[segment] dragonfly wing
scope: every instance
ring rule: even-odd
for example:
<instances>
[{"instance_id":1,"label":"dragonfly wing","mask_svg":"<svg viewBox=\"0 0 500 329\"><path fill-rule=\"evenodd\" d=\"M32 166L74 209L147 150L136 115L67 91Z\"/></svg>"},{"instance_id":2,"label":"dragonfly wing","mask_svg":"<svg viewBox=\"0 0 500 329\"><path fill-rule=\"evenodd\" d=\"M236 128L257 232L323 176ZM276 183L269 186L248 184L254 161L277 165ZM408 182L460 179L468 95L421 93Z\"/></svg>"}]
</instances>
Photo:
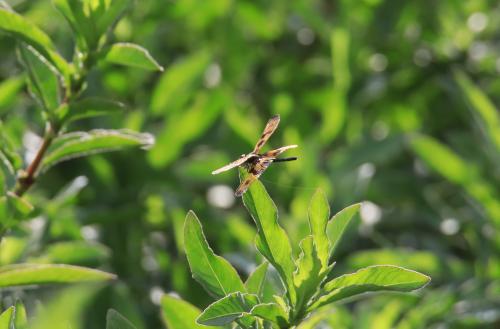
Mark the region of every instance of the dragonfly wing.
<instances>
[{"instance_id":1,"label":"dragonfly wing","mask_svg":"<svg viewBox=\"0 0 500 329\"><path fill-rule=\"evenodd\" d=\"M254 149L252 152L253 153L257 154L270 137L273 134L277 127L280 121L280 117L279 115L275 115L268 121L261 136Z\"/></svg>"},{"instance_id":2,"label":"dragonfly wing","mask_svg":"<svg viewBox=\"0 0 500 329\"><path fill-rule=\"evenodd\" d=\"M244 156L232 162L227 165L220 168L214 171L212 171L212 174L215 175L220 173L231 169L239 166L246 162L249 158L253 156L254 155L250 153L250 154Z\"/></svg>"},{"instance_id":3,"label":"dragonfly wing","mask_svg":"<svg viewBox=\"0 0 500 329\"><path fill-rule=\"evenodd\" d=\"M249 169L249 174L244 181L240 184L235 193L236 196L239 197L244 193L255 180L259 178L262 173L267 169L272 162L270 159L266 159L262 158L260 161L256 163L253 167Z\"/></svg>"},{"instance_id":4,"label":"dragonfly wing","mask_svg":"<svg viewBox=\"0 0 500 329\"><path fill-rule=\"evenodd\" d=\"M287 145L289 146L284 146L274 150L269 151L263 154L264 157L275 158L285 151L289 149L295 148L299 146L297 145Z\"/></svg>"}]
</instances>

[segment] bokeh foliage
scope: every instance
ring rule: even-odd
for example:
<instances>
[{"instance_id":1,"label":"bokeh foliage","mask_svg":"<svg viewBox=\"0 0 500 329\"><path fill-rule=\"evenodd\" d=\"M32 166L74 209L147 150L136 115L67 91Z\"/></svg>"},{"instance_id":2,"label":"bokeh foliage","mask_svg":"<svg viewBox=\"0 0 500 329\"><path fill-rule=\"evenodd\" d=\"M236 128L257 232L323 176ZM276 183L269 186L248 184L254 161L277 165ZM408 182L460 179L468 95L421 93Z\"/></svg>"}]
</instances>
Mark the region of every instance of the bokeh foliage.
<instances>
[{"instance_id":1,"label":"bokeh foliage","mask_svg":"<svg viewBox=\"0 0 500 329\"><path fill-rule=\"evenodd\" d=\"M251 149L268 117L280 113L282 122L270 141L271 146L298 144L297 162L273 165L261 178L280 210L280 221L294 242L306 235L308 202L318 186L325 190L334 213L352 203L366 200L359 219L345 234L344 242L336 247L337 275L375 264L397 264L429 274L434 280L425 290L413 296L384 295L330 309L310 319L309 329L321 322L334 328L494 328L500 324L500 243L500 114L499 5L490 1L400 1L390 0L338 1L136 0L110 36L114 42L135 42L147 48L165 71L161 74L118 66L108 62L89 72L86 96L118 100L127 106L110 117L97 117L69 124L74 131L98 127L147 131L156 136L156 145L146 153L135 151L89 157L58 164L45 173L27 197L36 206L36 216L8 234L1 243L0 265L27 262L55 262L96 267L117 274L119 281L94 294L95 301L84 316L90 327L102 327L109 307L116 309L139 328L160 327L160 299L162 291L174 291L201 309L212 301L192 279L183 250L183 222L188 209L196 210L211 246L232 263L245 278L260 261L252 245L256 230L240 199L234 201L226 189L238 183L236 172L213 176L209 172ZM29 152L30 138L44 134L40 106L28 96L23 68L18 64L14 38L0 34L0 133L13 149ZM49 1L9 0L11 6L49 34L67 59L74 45L69 26ZM28 311L34 311L37 300L47 300L61 289L42 289L1 293L7 307L18 297L25 301ZM76 303L86 304L90 293L75 290ZM77 40L83 46L97 42L89 34L87 40ZM299 245L291 245L297 256L300 251Z\"/></svg>"}]
</instances>

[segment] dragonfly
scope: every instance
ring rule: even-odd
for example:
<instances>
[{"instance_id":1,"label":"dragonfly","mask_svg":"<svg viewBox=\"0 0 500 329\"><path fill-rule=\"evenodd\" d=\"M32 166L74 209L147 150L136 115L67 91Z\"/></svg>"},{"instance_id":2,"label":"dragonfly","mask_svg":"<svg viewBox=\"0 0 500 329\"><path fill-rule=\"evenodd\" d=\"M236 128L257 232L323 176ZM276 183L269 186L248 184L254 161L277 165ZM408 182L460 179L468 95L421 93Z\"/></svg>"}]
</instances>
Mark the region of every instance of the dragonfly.
<instances>
[{"instance_id":1,"label":"dragonfly","mask_svg":"<svg viewBox=\"0 0 500 329\"><path fill-rule=\"evenodd\" d=\"M280 121L280 115L275 115L268 121L260 138L251 153L246 154L242 154L240 158L212 172L213 175L215 175L229 170L233 168L243 166L249 174L241 183L235 192L235 196L239 197L243 195L252 183L260 177L265 170L269 167L271 163L297 160L298 157L276 158L285 151L297 147L297 145L291 145L285 146L263 153L259 153L261 149L275 131Z\"/></svg>"}]
</instances>

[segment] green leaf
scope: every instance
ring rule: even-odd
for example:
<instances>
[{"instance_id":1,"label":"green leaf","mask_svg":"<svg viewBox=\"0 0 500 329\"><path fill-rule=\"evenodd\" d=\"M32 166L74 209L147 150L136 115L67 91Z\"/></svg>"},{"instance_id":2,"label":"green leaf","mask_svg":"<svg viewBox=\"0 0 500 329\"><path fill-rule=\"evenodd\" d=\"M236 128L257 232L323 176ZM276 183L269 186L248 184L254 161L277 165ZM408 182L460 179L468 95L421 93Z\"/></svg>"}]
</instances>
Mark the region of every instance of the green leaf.
<instances>
[{"instance_id":1,"label":"green leaf","mask_svg":"<svg viewBox=\"0 0 500 329\"><path fill-rule=\"evenodd\" d=\"M52 263L61 263L74 265L77 264L98 264L109 257L111 253L107 247L101 244L95 243L91 243L84 241L69 241L65 242L51 243L41 257Z\"/></svg>"},{"instance_id":2,"label":"green leaf","mask_svg":"<svg viewBox=\"0 0 500 329\"><path fill-rule=\"evenodd\" d=\"M139 147L144 148L153 145L154 141L154 137L147 133L139 133L127 130L92 130L88 132L77 132L65 134L58 137L53 144L43 161L43 170L46 170L59 162L88 155L124 149L134 147Z\"/></svg>"},{"instance_id":3,"label":"green leaf","mask_svg":"<svg viewBox=\"0 0 500 329\"><path fill-rule=\"evenodd\" d=\"M8 194L7 192L7 198L10 209L13 209L17 218L18 216L21 220L25 218L32 212L34 208L29 202L13 193L9 192Z\"/></svg>"},{"instance_id":4,"label":"green leaf","mask_svg":"<svg viewBox=\"0 0 500 329\"><path fill-rule=\"evenodd\" d=\"M58 71L62 73L62 75L66 77L69 75L70 69L69 65L57 52L52 42L48 36L34 24L27 20L17 13L0 8L0 29L12 34L17 38L23 41L35 49L44 57L56 67Z\"/></svg>"},{"instance_id":5,"label":"green leaf","mask_svg":"<svg viewBox=\"0 0 500 329\"><path fill-rule=\"evenodd\" d=\"M318 189L312 197L309 207L309 223L312 236L316 249L317 255L320 260L324 270L328 267L329 255L329 242L326 231L327 226L330 214L330 210L327 198L322 190Z\"/></svg>"},{"instance_id":6,"label":"green leaf","mask_svg":"<svg viewBox=\"0 0 500 329\"><path fill-rule=\"evenodd\" d=\"M28 320L27 315L26 308L22 301L21 300L17 300L15 304L15 308L14 327L16 329L22 329L27 328L28 324Z\"/></svg>"},{"instance_id":7,"label":"green leaf","mask_svg":"<svg viewBox=\"0 0 500 329\"><path fill-rule=\"evenodd\" d=\"M286 312L283 307L278 304L274 303L268 303L264 304L259 304L252 308L251 313L253 315L268 321L270 321L276 324L281 328L286 328L290 327L288 316Z\"/></svg>"},{"instance_id":8,"label":"green leaf","mask_svg":"<svg viewBox=\"0 0 500 329\"><path fill-rule=\"evenodd\" d=\"M211 56L204 50L171 65L162 75L153 92L151 104L151 112L156 115L168 112L170 113L177 112L184 107L186 103L192 96L194 87L196 82L201 80L203 74L210 62Z\"/></svg>"},{"instance_id":9,"label":"green leaf","mask_svg":"<svg viewBox=\"0 0 500 329\"><path fill-rule=\"evenodd\" d=\"M250 312L253 307L258 304L258 298L256 295L238 292L236 292L218 300L207 307L197 319L198 324L218 326L229 324L234 321L240 318L244 315Z\"/></svg>"},{"instance_id":10,"label":"green leaf","mask_svg":"<svg viewBox=\"0 0 500 329\"><path fill-rule=\"evenodd\" d=\"M257 267L250 275L245 283L245 286L248 293L255 294L261 298L264 288L269 263L265 262Z\"/></svg>"},{"instance_id":11,"label":"green leaf","mask_svg":"<svg viewBox=\"0 0 500 329\"><path fill-rule=\"evenodd\" d=\"M328 272L323 270L323 266L318 256L314 243L313 236L309 235L300 242L301 253L297 262L297 269L294 273L294 283L297 296L297 300L294 306L294 312L298 313L302 316L303 309L311 297L315 294L324 278Z\"/></svg>"},{"instance_id":12,"label":"green leaf","mask_svg":"<svg viewBox=\"0 0 500 329\"><path fill-rule=\"evenodd\" d=\"M97 97L90 97L71 103L68 107L61 107L58 114L59 118L67 123L75 121L82 119L94 117L107 115L117 113L122 113L126 106L122 103Z\"/></svg>"},{"instance_id":13,"label":"green leaf","mask_svg":"<svg viewBox=\"0 0 500 329\"><path fill-rule=\"evenodd\" d=\"M10 307L2 313L0 315L0 329L10 329L12 328L11 324L13 321L14 310L15 310L14 306L12 306Z\"/></svg>"},{"instance_id":14,"label":"green leaf","mask_svg":"<svg viewBox=\"0 0 500 329\"><path fill-rule=\"evenodd\" d=\"M330 242L330 257L332 256L341 239L342 235L349 224L354 215L359 211L361 204L354 204L343 209L333 216L331 220L328 222L326 231L328 238Z\"/></svg>"},{"instance_id":15,"label":"green leaf","mask_svg":"<svg viewBox=\"0 0 500 329\"><path fill-rule=\"evenodd\" d=\"M112 280L116 277L112 274L97 270L77 266L53 264L18 264L0 267L0 287L8 287L25 285L48 284L86 282L95 282Z\"/></svg>"},{"instance_id":16,"label":"green leaf","mask_svg":"<svg viewBox=\"0 0 500 329\"><path fill-rule=\"evenodd\" d=\"M59 105L60 101L59 81L55 70L50 63L33 48L29 46L19 45L19 51L20 55L28 73L29 79L29 86L31 92L41 104L45 111L50 113L56 110Z\"/></svg>"},{"instance_id":17,"label":"green leaf","mask_svg":"<svg viewBox=\"0 0 500 329\"><path fill-rule=\"evenodd\" d=\"M469 107L479 120L480 124L493 145L495 146L498 152L500 152L500 119L499 110L483 91L475 85L463 71L455 70L454 73L454 77L461 91L460 95L464 97Z\"/></svg>"},{"instance_id":18,"label":"green leaf","mask_svg":"<svg viewBox=\"0 0 500 329\"><path fill-rule=\"evenodd\" d=\"M245 288L235 269L231 265L230 263L223 258L214 254L207 241L203 233L201 223L193 211L189 211L186 217L184 229L184 242L185 250L189 265L194 279L200 283L204 287L207 292L215 298L220 298L237 291L245 291Z\"/></svg>"},{"instance_id":19,"label":"green leaf","mask_svg":"<svg viewBox=\"0 0 500 329\"><path fill-rule=\"evenodd\" d=\"M115 310L113 309L109 309L107 313L106 320L106 329L136 329L136 327L127 319Z\"/></svg>"},{"instance_id":20,"label":"green leaf","mask_svg":"<svg viewBox=\"0 0 500 329\"><path fill-rule=\"evenodd\" d=\"M100 55L103 60L110 63L145 69L146 70L159 71L163 71L163 67L156 62L154 58L150 55L148 51L142 47L138 45L130 43L116 43L108 48Z\"/></svg>"},{"instance_id":21,"label":"green leaf","mask_svg":"<svg viewBox=\"0 0 500 329\"><path fill-rule=\"evenodd\" d=\"M94 286L85 285L81 286L77 286L65 289L48 302L44 302L44 307L39 310L35 316L36 321L30 322L29 329L86 329L84 318L85 313L88 309L99 286Z\"/></svg>"},{"instance_id":22,"label":"green leaf","mask_svg":"<svg viewBox=\"0 0 500 329\"><path fill-rule=\"evenodd\" d=\"M292 250L288 236L278 222L278 213L275 205L260 181L257 179L243 196L243 202L250 213L258 228L258 233L256 239L256 246L260 253L275 267L284 283L287 288L287 295L290 301L294 304L296 297L293 279L294 264L292 256ZM240 180L243 180L243 171L240 171L241 176Z\"/></svg>"},{"instance_id":23,"label":"green leaf","mask_svg":"<svg viewBox=\"0 0 500 329\"><path fill-rule=\"evenodd\" d=\"M17 76L10 78L6 79L0 83L0 113L2 113L4 109L7 109L12 105L16 99L18 94L22 89L25 83L25 79L24 76Z\"/></svg>"},{"instance_id":24,"label":"green leaf","mask_svg":"<svg viewBox=\"0 0 500 329\"><path fill-rule=\"evenodd\" d=\"M178 158L183 149L186 144L203 134L215 121L224 108L226 97L224 93L220 92L204 93L204 92L197 95L193 105L182 112L176 113L169 116L166 125L161 133L158 137L156 144L148 154L150 162L153 166L158 168L166 166Z\"/></svg>"},{"instance_id":25,"label":"green leaf","mask_svg":"<svg viewBox=\"0 0 500 329\"><path fill-rule=\"evenodd\" d=\"M356 295L367 292L382 291L391 291L408 292L422 287L429 283L431 279L427 276L418 272L406 269L401 267L389 265L378 265L365 268L353 273L340 276L326 283L323 289L323 294L309 309L310 311L327 304Z\"/></svg>"},{"instance_id":26,"label":"green leaf","mask_svg":"<svg viewBox=\"0 0 500 329\"><path fill-rule=\"evenodd\" d=\"M129 6L130 6L131 2L130 0L121 0L103 1L101 0L100 3L102 7L101 12L97 20L97 29L100 35L104 34L107 31L112 28L114 24L118 21L120 17Z\"/></svg>"},{"instance_id":27,"label":"green leaf","mask_svg":"<svg viewBox=\"0 0 500 329\"><path fill-rule=\"evenodd\" d=\"M196 329L202 329L211 328L206 326L197 324L195 319L202 313L199 309L187 302L181 299L168 295L164 295L161 300L162 314L163 320L169 329L185 329L189 328Z\"/></svg>"}]
</instances>

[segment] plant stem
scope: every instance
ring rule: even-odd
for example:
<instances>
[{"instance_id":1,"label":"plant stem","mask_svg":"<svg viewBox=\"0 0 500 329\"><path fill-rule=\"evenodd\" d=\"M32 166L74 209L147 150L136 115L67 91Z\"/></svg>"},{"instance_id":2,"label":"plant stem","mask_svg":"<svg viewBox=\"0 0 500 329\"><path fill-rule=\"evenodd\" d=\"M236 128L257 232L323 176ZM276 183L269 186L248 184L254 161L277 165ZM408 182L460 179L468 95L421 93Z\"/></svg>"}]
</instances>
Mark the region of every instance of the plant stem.
<instances>
[{"instance_id":1,"label":"plant stem","mask_svg":"<svg viewBox=\"0 0 500 329\"><path fill-rule=\"evenodd\" d=\"M21 197L34 183L36 178L36 174L39 168L45 154L52 142L56 133L53 129L51 124L48 122L44 136L42 144L38 150L35 157L26 170L23 174L19 176L14 192L17 196Z\"/></svg>"}]
</instances>

